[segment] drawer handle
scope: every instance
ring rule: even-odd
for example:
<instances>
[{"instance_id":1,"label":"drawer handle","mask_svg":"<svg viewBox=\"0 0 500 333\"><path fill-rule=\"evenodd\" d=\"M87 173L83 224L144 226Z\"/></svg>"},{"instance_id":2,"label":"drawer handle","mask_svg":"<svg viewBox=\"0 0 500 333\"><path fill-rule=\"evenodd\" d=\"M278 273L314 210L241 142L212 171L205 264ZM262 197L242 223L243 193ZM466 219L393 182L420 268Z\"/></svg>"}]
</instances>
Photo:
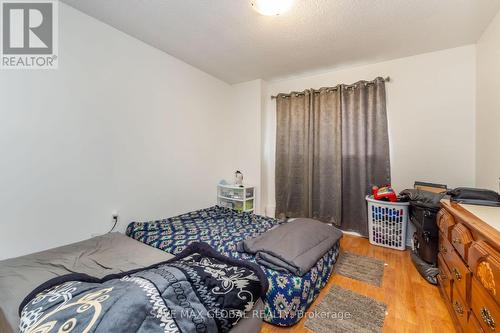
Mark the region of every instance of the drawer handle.
<instances>
[{"instance_id":1,"label":"drawer handle","mask_svg":"<svg viewBox=\"0 0 500 333\"><path fill-rule=\"evenodd\" d=\"M454 238L453 241L453 243L458 244L462 244L462 243L461 239L457 238Z\"/></svg>"},{"instance_id":2,"label":"drawer handle","mask_svg":"<svg viewBox=\"0 0 500 333\"><path fill-rule=\"evenodd\" d=\"M445 254L447 253L447 248L445 246L441 246L441 252Z\"/></svg>"},{"instance_id":3,"label":"drawer handle","mask_svg":"<svg viewBox=\"0 0 500 333\"><path fill-rule=\"evenodd\" d=\"M489 328L493 331L495 331L496 325L495 321L492 316L490 311L487 308L483 307L480 312L481 312L481 315L482 319Z\"/></svg>"},{"instance_id":4,"label":"drawer handle","mask_svg":"<svg viewBox=\"0 0 500 333\"><path fill-rule=\"evenodd\" d=\"M464 309L462 305L457 301L456 300L453 306L456 312L461 316L464 314Z\"/></svg>"},{"instance_id":5,"label":"drawer handle","mask_svg":"<svg viewBox=\"0 0 500 333\"><path fill-rule=\"evenodd\" d=\"M459 281L462 279L462 276L459 271L455 268L453 268L453 272L455 276L455 278L458 282Z\"/></svg>"}]
</instances>

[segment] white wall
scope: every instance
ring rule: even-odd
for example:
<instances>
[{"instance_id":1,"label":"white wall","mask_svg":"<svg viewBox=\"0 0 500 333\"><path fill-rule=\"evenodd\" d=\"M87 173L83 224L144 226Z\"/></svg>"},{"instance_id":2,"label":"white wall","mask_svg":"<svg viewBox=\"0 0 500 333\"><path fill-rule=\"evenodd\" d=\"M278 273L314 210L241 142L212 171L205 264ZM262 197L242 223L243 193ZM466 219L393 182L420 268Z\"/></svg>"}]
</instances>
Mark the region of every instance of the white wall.
<instances>
[{"instance_id":1,"label":"white wall","mask_svg":"<svg viewBox=\"0 0 500 333\"><path fill-rule=\"evenodd\" d=\"M0 259L24 254L88 238L91 234L104 232L111 227L111 212L119 210L122 231L129 221L160 218L212 205L216 199L216 183L223 178L231 178L234 170L228 162L229 153L235 149L224 133L233 129L231 96L232 87L180 61L142 43L61 3L60 8L60 69L51 71L0 71Z\"/></svg>"},{"instance_id":2,"label":"white wall","mask_svg":"<svg viewBox=\"0 0 500 333\"><path fill-rule=\"evenodd\" d=\"M262 155L261 148L261 120L262 104L261 106L263 84L263 80L255 80L232 86L231 99L232 103L231 108L232 115L231 119L232 127L230 131L225 134L225 140L220 144L225 145L229 141L234 140L233 149L229 154L231 158L228 162L232 170L239 170L244 174L244 184L255 186L255 192L256 198L254 204L254 209L256 213L261 213L260 206L261 176L261 159Z\"/></svg>"},{"instance_id":3,"label":"white wall","mask_svg":"<svg viewBox=\"0 0 500 333\"><path fill-rule=\"evenodd\" d=\"M262 198L267 204L267 213L272 216L275 204L274 172L275 150L275 101L269 97L281 92L301 91L307 88L319 88L325 86L334 86L340 83L351 83L361 80L371 80L378 76L390 76L391 80L387 85L387 109L388 113L393 185L399 190L412 187L415 180L443 183L453 187L458 186L473 186L475 182L475 111L475 45L414 56L365 66L282 80L267 83L264 137L263 144L263 178L266 185Z\"/></svg>"},{"instance_id":4,"label":"white wall","mask_svg":"<svg viewBox=\"0 0 500 333\"><path fill-rule=\"evenodd\" d=\"M500 13L498 13L495 18L477 43L477 105L476 130L477 134L476 149L477 158L476 172L477 186L483 188L499 191L500 163Z\"/></svg>"}]
</instances>

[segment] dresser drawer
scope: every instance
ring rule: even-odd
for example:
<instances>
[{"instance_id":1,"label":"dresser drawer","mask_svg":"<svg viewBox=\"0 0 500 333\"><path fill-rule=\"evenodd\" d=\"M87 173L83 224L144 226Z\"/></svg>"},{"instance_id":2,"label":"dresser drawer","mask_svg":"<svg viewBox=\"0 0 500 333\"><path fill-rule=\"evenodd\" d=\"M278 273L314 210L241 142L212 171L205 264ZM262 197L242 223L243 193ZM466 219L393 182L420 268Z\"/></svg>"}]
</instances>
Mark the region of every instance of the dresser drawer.
<instances>
[{"instance_id":1,"label":"dresser drawer","mask_svg":"<svg viewBox=\"0 0 500 333\"><path fill-rule=\"evenodd\" d=\"M444 261L443 257L442 253L438 254L438 266L439 272L438 279L439 283L442 287L445 295L446 297L449 302L452 298L452 287L453 281L451 273L448 268Z\"/></svg>"},{"instance_id":2,"label":"dresser drawer","mask_svg":"<svg viewBox=\"0 0 500 333\"><path fill-rule=\"evenodd\" d=\"M465 332L469 333L484 333L484 331L481 326L478 320L474 314L474 313L471 312L469 315L469 319L466 327Z\"/></svg>"},{"instance_id":3,"label":"dresser drawer","mask_svg":"<svg viewBox=\"0 0 500 333\"><path fill-rule=\"evenodd\" d=\"M472 236L470 232L467 227L460 223L458 223L452 227L450 235L451 237L451 242L454 247L463 259L467 262L468 250L473 240Z\"/></svg>"},{"instance_id":4,"label":"dresser drawer","mask_svg":"<svg viewBox=\"0 0 500 333\"><path fill-rule=\"evenodd\" d=\"M452 250L443 256L445 264L446 264L451 274L451 278L453 282L454 289L456 288L464 300L467 300L467 293L468 285L470 278L470 272L456 251ZM455 290L453 292L453 299L455 296Z\"/></svg>"},{"instance_id":5,"label":"dresser drawer","mask_svg":"<svg viewBox=\"0 0 500 333\"><path fill-rule=\"evenodd\" d=\"M475 278L471 278L471 306L473 314L475 315L484 331L487 332L494 332L499 329L500 311L499 306L489 294Z\"/></svg>"},{"instance_id":6,"label":"dresser drawer","mask_svg":"<svg viewBox=\"0 0 500 333\"><path fill-rule=\"evenodd\" d=\"M488 244L483 241L474 241L470 247L469 252L469 267L476 279L497 303L500 304L500 288L496 289L500 284L500 254Z\"/></svg>"},{"instance_id":7,"label":"dresser drawer","mask_svg":"<svg viewBox=\"0 0 500 333\"><path fill-rule=\"evenodd\" d=\"M454 284L453 288L453 292L452 307L455 314L459 321L462 328L466 328L468 324L468 318L469 310L467 304L457 291Z\"/></svg>"},{"instance_id":8,"label":"dresser drawer","mask_svg":"<svg viewBox=\"0 0 500 333\"><path fill-rule=\"evenodd\" d=\"M451 227L455 225L456 224L454 219L452 215L445 209L442 209L438 212L437 217L437 221L438 227L443 234L444 234L447 239L451 239L450 237L450 233Z\"/></svg>"},{"instance_id":9,"label":"dresser drawer","mask_svg":"<svg viewBox=\"0 0 500 333\"><path fill-rule=\"evenodd\" d=\"M441 232L439 234L439 253L441 253L444 257L447 253L455 251L454 250L454 248L449 241L446 235Z\"/></svg>"}]
</instances>

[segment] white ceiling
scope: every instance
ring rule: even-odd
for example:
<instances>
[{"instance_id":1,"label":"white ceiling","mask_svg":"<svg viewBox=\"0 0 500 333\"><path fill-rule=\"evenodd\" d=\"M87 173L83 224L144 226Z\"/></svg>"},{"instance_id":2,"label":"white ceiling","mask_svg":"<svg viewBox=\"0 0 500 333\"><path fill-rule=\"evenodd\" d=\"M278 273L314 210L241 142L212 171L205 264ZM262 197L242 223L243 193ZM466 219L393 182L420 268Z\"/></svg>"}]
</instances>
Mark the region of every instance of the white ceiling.
<instances>
[{"instance_id":1,"label":"white ceiling","mask_svg":"<svg viewBox=\"0 0 500 333\"><path fill-rule=\"evenodd\" d=\"M376 62L474 43L500 8L500 0L298 0L291 11L280 17L264 17L252 10L248 0L62 0L66 3L114 27L229 83L237 83L259 78L269 79L329 68Z\"/></svg>"}]
</instances>

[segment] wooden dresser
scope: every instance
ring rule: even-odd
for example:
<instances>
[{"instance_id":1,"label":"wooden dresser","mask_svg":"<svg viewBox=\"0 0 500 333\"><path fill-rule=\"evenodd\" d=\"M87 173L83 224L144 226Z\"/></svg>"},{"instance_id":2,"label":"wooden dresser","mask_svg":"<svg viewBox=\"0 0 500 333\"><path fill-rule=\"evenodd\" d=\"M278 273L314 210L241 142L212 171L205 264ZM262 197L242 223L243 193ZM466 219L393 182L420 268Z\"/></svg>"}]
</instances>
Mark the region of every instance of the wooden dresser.
<instances>
[{"instance_id":1,"label":"wooden dresser","mask_svg":"<svg viewBox=\"0 0 500 333\"><path fill-rule=\"evenodd\" d=\"M439 228L439 246L438 265L439 269L438 282L442 296L447 304L458 332L500 332L500 233L494 226L500 220L500 208L482 207L473 208L452 203L446 200L442 200L442 208L436 217Z\"/></svg>"}]
</instances>

